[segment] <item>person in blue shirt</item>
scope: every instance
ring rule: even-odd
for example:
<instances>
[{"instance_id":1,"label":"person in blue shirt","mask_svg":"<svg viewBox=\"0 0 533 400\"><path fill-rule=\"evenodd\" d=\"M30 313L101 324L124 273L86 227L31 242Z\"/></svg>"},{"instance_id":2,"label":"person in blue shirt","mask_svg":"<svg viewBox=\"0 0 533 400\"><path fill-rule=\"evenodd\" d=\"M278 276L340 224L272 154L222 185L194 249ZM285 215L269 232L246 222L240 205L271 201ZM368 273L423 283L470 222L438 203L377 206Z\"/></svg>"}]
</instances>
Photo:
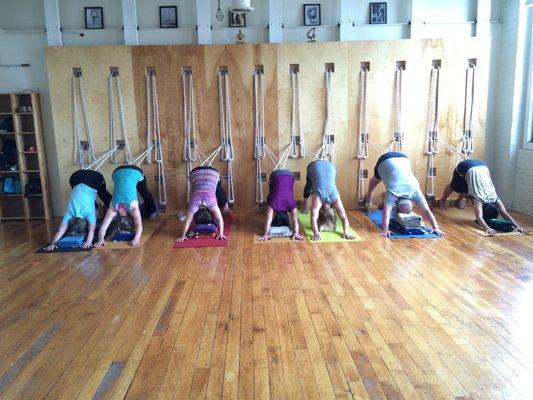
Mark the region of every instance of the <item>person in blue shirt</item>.
<instances>
[{"instance_id":1,"label":"person in blue shirt","mask_svg":"<svg viewBox=\"0 0 533 400\"><path fill-rule=\"evenodd\" d=\"M321 236L320 231L334 231L336 228L336 211L343 224L343 232L342 237L349 240L356 239L349 231L349 222L339 193L337 189L335 181L336 175L336 168L334 164L329 161L320 159L312 162L307 166L306 184L304 190L304 203L301 212L306 213L309 208L309 199L311 199L310 214L310 221L313 234L312 240L316 241L321 240Z\"/></svg>"},{"instance_id":2,"label":"person in blue shirt","mask_svg":"<svg viewBox=\"0 0 533 400\"><path fill-rule=\"evenodd\" d=\"M145 175L139 167L132 165L124 165L117 168L113 171L112 178L114 185L114 189L110 204L99 231L97 244L96 242L94 247L99 247L105 244L105 238L106 232L112 220L118 215L121 217L125 217L129 215L133 218L135 229L135 235L129 245L136 247L139 246L142 229L142 221L137 192L138 190L145 203L146 213L153 219L157 214L157 207L151 193L147 188Z\"/></svg>"},{"instance_id":3,"label":"person in blue shirt","mask_svg":"<svg viewBox=\"0 0 533 400\"><path fill-rule=\"evenodd\" d=\"M69 182L72 189L64 216L58 230L51 243L43 249L46 251L53 251L58 247L57 242L66 234L69 236L84 235L87 233L86 239L82 245L83 248L88 248L92 246L96 224L96 196L100 198L106 207L109 207L111 199L111 194L107 191L104 177L100 172L91 170L77 170L70 177Z\"/></svg>"}]
</instances>

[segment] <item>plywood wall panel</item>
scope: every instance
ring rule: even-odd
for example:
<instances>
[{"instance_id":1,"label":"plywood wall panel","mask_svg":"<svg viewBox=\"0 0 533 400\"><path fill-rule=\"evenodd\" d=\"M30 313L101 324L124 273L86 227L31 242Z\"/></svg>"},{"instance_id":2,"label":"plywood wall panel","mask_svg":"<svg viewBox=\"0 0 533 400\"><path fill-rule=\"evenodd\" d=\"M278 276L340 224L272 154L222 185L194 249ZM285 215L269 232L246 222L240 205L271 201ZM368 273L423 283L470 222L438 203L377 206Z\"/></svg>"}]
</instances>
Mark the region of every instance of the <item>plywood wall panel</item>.
<instances>
[{"instance_id":1,"label":"plywood wall panel","mask_svg":"<svg viewBox=\"0 0 533 400\"><path fill-rule=\"evenodd\" d=\"M405 61L403 118L406 137L405 150L410 157L416 174L424 189L427 164L425 149L425 129L431 60L442 59L440 95L440 137L457 147L462 135L465 69L468 58L478 58L476 81L477 97L475 116L475 156L483 157L488 61L485 45L477 38L458 41L438 40L415 40L268 45L213 45L58 48L49 49L47 53L56 140L61 156L62 184L64 195L68 193L68 173L76 168L71 165L72 141L72 126L70 106L70 87L71 67L83 67L98 153L108 149L106 80L109 66L119 66L126 104L128 125L134 151L138 153L145 146L146 122L146 102L145 75L146 67L156 67L161 128L165 158L169 201L166 208L170 213L184 208L186 200L185 167L183 160L182 91L181 68L187 66L192 67L194 79L197 135L199 144L204 153L209 153L220 144L217 70L222 64L228 67L230 77L233 137L235 150L234 173L237 211L255 210L255 184L253 94L253 71L255 65L263 65L265 82L265 131L267 144L276 153L281 154L289 144L291 112L290 64L300 64L302 123L306 144L315 153L320 147L324 125L325 95L325 63L334 63L335 69L332 84L332 130L334 135L339 189L348 208L356 208L358 115L359 70L361 62L371 62L368 84L370 139L380 147L386 147L393 138L393 86L396 61ZM456 160L441 147L441 153L436 157L438 193L448 181ZM301 199L308 160L288 160L287 168L301 173L302 180L296 184L295 197ZM144 166L151 187L155 190L154 166ZM370 176L379 153L371 150L367 165ZM225 166L218 160L213 164L225 173ZM267 159L264 166L269 173L272 166Z\"/></svg>"},{"instance_id":2,"label":"plywood wall panel","mask_svg":"<svg viewBox=\"0 0 533 400\"><path fill-rule=\"evenodd\" d=\"M107 81L110 66L119 68L127 132L129 133L131 150L135 154L139 152L141 144L137 138L137 128L135 98L132 71L132 62L130 48L125 46L103 46L101 47L54 47L46 49L47 61L57 157L60 164L58 170L61 183L61 197L65 205L71 190L68 181L71 173L80 168L73 164L74 135L73 133L71 84L72 68L78 67L82 68L88 112L91 124L95 149L97 156L110 149L109 136ZM105 163L100 171L107 177L108 186L112 189L111 174L116 165ZM119 162L124 159L120 155Z\"/></svg>"}]
</instances>

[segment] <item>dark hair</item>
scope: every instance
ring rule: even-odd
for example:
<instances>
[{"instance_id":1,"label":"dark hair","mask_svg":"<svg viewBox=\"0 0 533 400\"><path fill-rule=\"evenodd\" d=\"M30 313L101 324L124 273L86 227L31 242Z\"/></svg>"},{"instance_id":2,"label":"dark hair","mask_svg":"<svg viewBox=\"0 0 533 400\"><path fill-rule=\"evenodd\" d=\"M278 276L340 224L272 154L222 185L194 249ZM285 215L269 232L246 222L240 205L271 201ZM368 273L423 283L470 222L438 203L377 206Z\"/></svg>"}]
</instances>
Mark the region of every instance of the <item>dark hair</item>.
<instances>
[{"instance_id":1,"label":"dark hair","mask_svg":"<svg viewBox=\"0 0 533 400\"><path fill-rule=\"evenodd\" d=\"M483 214L483 218L484 220L491 219L495 219L497 218L499 214L499 210L495 202L491 202L493 203L487 203L482 206Z\"/></svg>"},{"instance_id":2,"label":"dark hair","mask_svg":"<svg viewBox=\"0 0 533 400\"><path fill-rule=\"evenodd\" d=\"M284 226L288 226L290 225L288 213L285 211L279 211L275 213L271 226L277 227Z\"/></svg>"},{"instance_id":3,"label":"dark hair","mask_svg":"<svg viewBox=\"0 0 533 400\"><path fill-rule=\"evenodd\" d=\"M78 236L85 235L87 231L88 225L87 220L83 218L75 217L74 217L69 220L66 235L69 236Z\"/></svg>"},{"instance_id":4,"label":"dark hair","mask_svg":"<svg viewBox=\"0 0 533 400\"><path fill-rule=\"evenodd\" d=\"M201 224L208 224L213 223L214 219L211 213L208 209L204 207L200 207L193 217L194 222L198 225Z\"/></svg>"},{"instance_id":5,"label":"dark hair","mask_svg":"<svg viewBox=\"0 0 533 400\"><path fill-rule=\"evenodd\" d=\"M135 230L134 221L132 216L128 214L123 216L117 214L113 219L109 227L106 232L106 238L112 237L120 233L128 232L132 232Z\"/></svg>"}]
</instances>

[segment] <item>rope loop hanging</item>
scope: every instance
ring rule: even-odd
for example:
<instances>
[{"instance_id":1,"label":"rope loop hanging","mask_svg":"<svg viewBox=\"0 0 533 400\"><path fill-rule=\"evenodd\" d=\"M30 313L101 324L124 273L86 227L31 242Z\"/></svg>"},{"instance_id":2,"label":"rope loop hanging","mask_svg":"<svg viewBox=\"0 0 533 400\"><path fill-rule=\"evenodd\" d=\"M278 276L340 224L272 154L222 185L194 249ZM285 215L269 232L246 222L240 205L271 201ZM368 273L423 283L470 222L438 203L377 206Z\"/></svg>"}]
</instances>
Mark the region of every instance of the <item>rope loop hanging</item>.
<instances>
[{"instance_id":1,"label":"rope loop hanging","mask_svg":"<svg viewBox=\"0 0 533 400\"><path fill-rule=\"evenodd\" d=\"M74 134L74 163L81 166L83 169L88 164L97 161L93 144L91 128L88 115L85 96L83 78L81 69L74 68L71 82L72 102L72 114ZM78 97L81 108L81 118L82 116L86 136L86 140L82 140L81 133L79 118L80 119L78 107Z\"/></svg>"},{"instance_id":2,"label":"rope loop hanging","mask_svg":"<svg viewBox=\"0 0 533 400\"><path fill-rule=\"evenodd\" d=\"M368 117L367 87L368 77L368 67L363 64L362 63L359 75L359 110L358 133L358 144L356 156L358 160L358 179L357 200L360 205L364 204L366 193L365 195L366 182L365 161L368 157L368 142L369 138Z\"/></svg>"},{"instance_id":3,"label":"rope loop hanging","mask_svg":"<svg viewBox=\"0 0 533 400\"><path fill-rule=\"evenodd\" d=\"M131 164L134 160L130 149L125 119L122 95L121 90L119 73L118 68L111 68L108 80L109 122L110 146L110 150L116 148L114 152L110 155L109 159L111 163L118 163L116 151L121 150L124 152L124 156L126 163ZM114 92L116 92L119 117L122 139L117 139L115 131L115 109Z\"/></svg>"},{"instance_id":4,"label":"rope loop hanging","mask_svg":"<svg viewBox=\"0 0 533 400\"><path fill-rule=\"evenodd\" d=\"M394 79L394 126L392 147L391 147L393 151L403 151L403 147L404 135L402 123L403 123L402 119L403 85L403 72L405 67L402 64L402 62L397 62Z\"/></svg>"},{"instance_id":5,"label":"rope loop hanging","mask_svg":"<svg viewBox=\"0 0 533 400\"><path fill-rule=\"evenodd\" d=\"M146 149L136 158L130 163L139 167L144 160L151 165L153 158L157 164L157 176L159 203L164 206L167 201L166 183L164 169L164 163L160 127L156 78L156 74L154 68L148 68L145 76L146 94Z\"/></svg>"},{"instance_id":6,"label":"rope loop hanging","mask_svg":"<svg viewBox=\"0 0 533 400\"><path fill-rule=\"evenodd\" d=\"M325 72L325 117L323 134L322 145L320 149L315 157L315 160L318 159L328 160L334 163L334 145L333 134L331 130L331 125L330 121L331 113L331 96L332 84L333 68L327 64Z\"/></svg>"},{"instance_id":7,"label":"rope loop hanging","mask_svg":"<svg viewBox=\"0 0 533 400\"><path fill-rule=\"evenodd\" d=\"M438 144L439 140L438 135L439 123L438 118L440 71L440 67L438 63L434 62L430 72L430 77L428 101L427 119L426 124L426 153L428 157L426 176L426 198L434 198L435 194L435 183L436 169L434 163L434 157L438 152Z\"/></svg>"},{"instance_id":8,"label":"rope loop hanging","mask_svg":"<svg viewBox=\"0 0 533 400\"><path fill-rule=\"evenodd\" d=\"M461 148L461 153L464 154L467 159L471 158L474 151L473 124L473 114L475 98L475 73L476 65L474 60L469 60L469 63L466 69L465 84L465 97L463 121L463 134Z\"/></svg>"},{"instance_id":9,"label":"rope loop hanging","mask_svg":"<svg viewBox=\"0 0 533 400\"><path fill-rule=\"evenodd\" d=\"M303 132L301 122L301 105L300 90L299 69L295 66L291 66L290 70L292 95L291 112L290 151L290 158L304 158L305 154L304 145L305 147Z\"/></svg>"},{"instance_id":10,"label":"rope loop hanging","mask_svg":"<svg viewBox=\"0 0 533 400\"><path fill-rule=\"evenodd\" d=\"M234 203L234 187L232 167L232 163L234 160L234 154L232 137L231 118L230 93L229 82L229 76L227 67L219 67L218 74L219 104L220 132L221 143L220 160L227 163L227 189L228 201L230 204Z\"/></svg>"}]
</instances>

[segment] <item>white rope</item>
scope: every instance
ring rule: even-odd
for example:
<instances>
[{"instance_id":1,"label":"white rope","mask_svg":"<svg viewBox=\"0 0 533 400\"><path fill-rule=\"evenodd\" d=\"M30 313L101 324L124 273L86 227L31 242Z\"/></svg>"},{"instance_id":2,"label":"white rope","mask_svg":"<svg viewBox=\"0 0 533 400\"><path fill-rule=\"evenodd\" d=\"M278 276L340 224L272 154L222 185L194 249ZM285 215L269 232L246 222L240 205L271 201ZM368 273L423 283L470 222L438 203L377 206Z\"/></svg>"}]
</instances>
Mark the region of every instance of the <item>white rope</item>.
<instances>
[{"instance_id":1,"label":"white rope","mask_svg":"<svg viewBox=\"0 0 533 400\"><path fill-rule=\"evenodd\" d=\"M475 97L475 65L471 62L466 69L465 86L465 98L463 122L463 135L461 148L461 152L469 159L474 151L473 130L473 113Z\"/></svg>"},{"instance_id":2,"label":"white rope","mask_svg":"<svg viewBox=\"0 0 533 400\"><path fill-rule=\"evenodd\" d=\"M290 72L291 78L292 99L291 114L291 129L290 144L291 148L290 155L291 159L296 157L303 158L305 157L305 149L304 151L305 144L301 121L301 107L299 73L296 68L291 68ZM299 146L299 153L297 150L297 146Z\"/></svg>"},{"instance_id":3,"label":"white rope","mask_svg":"<svg viewBox=\"0 0 533 400\"><path fill-rule=\"evenodd\" d=\"M152 151L153 157L157 165L158 198L161 205L165 205L167 202L166 179L164 169L164 161L163 157L158 105L157 87L155 71L149 70L146 74L146 94L147 101L146 106L147 116L146 127L147 129L146 138L147 149L129 163L139 166L145 159L148 164L152 163Z\"/></svg>"},{"instance_id":4,"label":"white rope","mask_svg":"<svg viewBox=\"0 0 533 400\"><path fill-rule=\"evenodd\" d=\"M403 68L398 64L395 71L394 88L394 122L393 143L391 147L395 151L403 151L403 147L404 135L402 123L402 109L403 95L402 91L403 77Z\"/></svg>"},{"instance_id":5,"label":"white rope","mask_svg":"<svg viewBox=\"0 0 533 400\"><path fill-rule=\"evenodd\" d=\"M116 90L117 99L117 103L120 123L122 136L122 141L124 142L124 146L118 146L117 150L123 150L126 163L131 164L133 161L133 157L131 153L126 126L123 103L120 85L120 79L117 71L110 71L108 79L109 122L110 142L110 148L117 146L117 140L115 130L114 92ZM116 163L118 162L116 151L109 157L111 163Z\"/></svg>"},{"instance_id":6,"label":"white rope","mask_svg":"<svg viewBox=\"0 0 533 400\"><path fill-rule=\"evenodd\" d=\"M227 196L230 204L234 203L234 185L233 178L232 163L234 160L234 154L232 136L230 99L229 78L227 69L220 69L218 73L219 93L220 130L221 140L221 144L220 157L222 161L226 162L227 166L227 178L228 182L227 186L228 190Z\"/></svg>"},{"instance_id":7,"label":"white rope","mask_svg":"<svg viewBox=\"0 0 533 400\"><path fill-rule=\"evenodd\" d=\"M426 175L426 196L432 199L435 195L435 172L434 157L438 152L438 131L439 127L438 116L439 89L440 77L440 68L437 64L431 67L430 77L430 81L428 99L428 105L426 127L426 154L428 155L428 159Z\"/></svg>"},{"instance_id":8,"label":"white rope","mask_svg":"<svg viewBox=\"0 0 533 400\"><path fill-rule=\"evenodd\" d=\"M331 131L330 125L331 105L331 94L332 78L333 72L330 68L326 68L325 75L325 118L323 136L322 144L314 159L315 160L319 159L328 160L333 163L334 161L334 148L333 135Z\"/></svg>"},{"instance_id":9,"label":"white rope","mask_svg":"<svg viewBox=\"0 0 533 400\"><path fill-rule=\"evenodd\" d=\"M98 171L103 164L116 152L119 147L115 146L100 156L100 157L90 164L84 167L83 168L83 169L88 170L93 170Z\"/></svg>"},{"instance_id":10,"label":"white rope","mask_svg":"<svg viewBox=\"0 0 533 400\"><path fill-rule=\"evenodd\" d=\"M72 113L74 132L75 151L74 156L74 163L80 165L83 169L85 166L85 159L89 163L96 161L96 157L93 144L92 135L86 104L83 81L81 71L77 71L73 73L71 85L72 97ZM87 140L86 139L87 145L85 146L81 139L78 106L78 96L80 101L84 126Z\"/></svg>"},{"instance_id":11,"label":"white rope","mask_svg":"<svg viewBox=\"0 0 533 400\"><path fill-rule=\"evenodd\" d=\"M358 144L356 157L358 158L358 186L357 195L359 204L363 204L366 198L365 189L366 185L365 166L365 161L368 157L368 143L369 139L368 118L367 89L368 72L366 68L362 66L360 71L359 78L360 85L359 90L359 117Z\"/></svg>"}]
</instances>

